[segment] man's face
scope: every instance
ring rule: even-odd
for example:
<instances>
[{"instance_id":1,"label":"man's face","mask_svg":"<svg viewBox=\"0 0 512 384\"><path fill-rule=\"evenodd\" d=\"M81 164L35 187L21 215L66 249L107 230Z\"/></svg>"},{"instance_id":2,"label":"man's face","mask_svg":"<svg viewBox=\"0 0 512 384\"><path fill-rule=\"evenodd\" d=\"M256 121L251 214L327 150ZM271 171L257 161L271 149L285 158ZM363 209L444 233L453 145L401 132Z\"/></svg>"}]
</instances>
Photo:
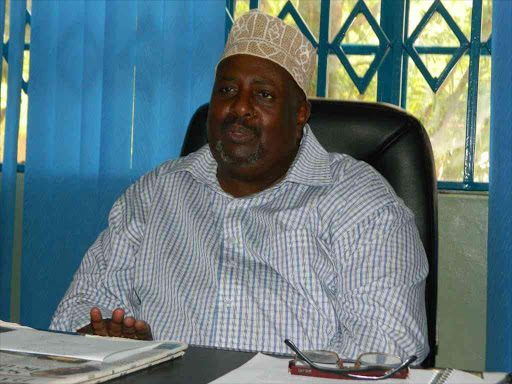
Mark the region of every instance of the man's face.
<instances>
[{"instance_id":1,"label":"man's face","mask_svg":"<svg viewBox=\"0 0 512 384\"><path fill-rule=\"evenodd\" d=\"M219 168L218 177L222 178L223 172L233 178L247 181L282 177L287 171L297 152L302 134L302 128L309 116L309 106L300 90L289 73L278 65L268 60L248 55L235 55L223 60L218 67L208 113L208 139L210 148Z\"/></svg>"}]
</instances>

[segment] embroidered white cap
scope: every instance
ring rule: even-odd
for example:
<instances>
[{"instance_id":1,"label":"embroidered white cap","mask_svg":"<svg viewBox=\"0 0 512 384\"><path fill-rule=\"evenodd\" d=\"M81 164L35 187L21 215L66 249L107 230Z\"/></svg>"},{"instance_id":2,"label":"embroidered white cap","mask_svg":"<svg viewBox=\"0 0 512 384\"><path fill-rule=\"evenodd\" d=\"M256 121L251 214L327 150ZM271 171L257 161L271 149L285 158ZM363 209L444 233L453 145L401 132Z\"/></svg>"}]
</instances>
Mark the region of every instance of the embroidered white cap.
<instances>
[{"instance_id":1,"label":"embroidered white cap","mask_svg":"<svg viewBox=\"0 0 512 384\"><path fill-rule=\"evenodd\" d=\"M226 58L234 55L243 54L255 56L270 60L281 66L290 73L293 78L307 96L316 60L316 50L304 35L294 27L286 24L281 20L258 10L252 10L237 18L230 31L224 51L219 63Z\"/></svg>"}]
</instances>

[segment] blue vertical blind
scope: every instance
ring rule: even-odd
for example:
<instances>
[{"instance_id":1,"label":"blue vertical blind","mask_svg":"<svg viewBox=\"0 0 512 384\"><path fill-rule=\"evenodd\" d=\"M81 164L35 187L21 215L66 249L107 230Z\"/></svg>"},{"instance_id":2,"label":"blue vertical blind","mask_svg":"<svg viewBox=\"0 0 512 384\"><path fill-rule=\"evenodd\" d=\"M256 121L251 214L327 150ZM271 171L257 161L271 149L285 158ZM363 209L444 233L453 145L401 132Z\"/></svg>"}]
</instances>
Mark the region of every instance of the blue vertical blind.
<instances>
[{"instance_id":1,"label":"blue vertical blind","mask_svg":"<svg viewBox=\"0 0 512 384\"><path fill-rule=\"evenodd\" d=\"M215 65L223 49L224 12L218 1L162 0L145 1L141 0L51 1L38 0L32 3L31 34L31 51L27 140L27 153L25 169L20 323L38 327L48 327L50 318L87 249L107 224L108 211L117 197L140 176L164 161L178 156L188 121L198 105L208 100L213 82ZM12 258L12 244L2 241L2 289L10 284L4 262L10 263ZM4 160L3 192L13 188L15 175L5 178L9 166ZM9 210L13 211L14 192L10 192L10 200L5 200ZM7 318L4 302L2 298L2 318ZM20 2L14 1L11 6L13 13ZM5 225L12 230L12 220ZM16 21L11 18L11 30Z\"/></svg>"},{"instance_id":2,"label":"blue vertical blind","mask_svg":"<svg viewBox=\"0 0 512 384\"><path fill-rule=\"evenodd\" d=\"M328 62L330 58L337 58L348 76L342 79L352 81L361 95L367 91L373 79L377 77L377 101L390 103L407 108L408 58L412 58L412 63L416 66L432 91L437 92L463 56L469 57L465 147L461 181L439 181L439 189L468 190L488 190L488 183L475 181L475 149L477 133L477 121L479 70L480 57L489 56L491 52L489 48L490 40L481 41L482 35L481 31L483 0L472 0L471 21L471 31L468 39L441 0L433 0L421 19L409 35L408 24L411 18L410 11L411 0L380 0L380 20L376 20L368 7L369 1L361 0L353 1L354 5L350 13L332 39L330 33L331 13L335 0L318 0L308 6L320 8L320 25L318 37L314 37L309 27L291 0L287 0L277 16L283 19L291 17L297 26L317 49L318 61L316 97L327 97L328 72ZM422 46L418 45L419 38L426 30L427 25L437 16L441 18L457 41L456 46ZM369 25L376 40L375 44L347 43L346 35L360 15ZM432 74L431 69L426 65L424 55L450 55L451 58L440 74ZM373 58L364 74L358 73L349 59L350 55ZM237 0L226 0L226 33L231 27L236 10ZM249 0L250 9L259 8L265 2L257 0ZM240 1L245 4L248 0Z\"/></svg>"}]
</instances>

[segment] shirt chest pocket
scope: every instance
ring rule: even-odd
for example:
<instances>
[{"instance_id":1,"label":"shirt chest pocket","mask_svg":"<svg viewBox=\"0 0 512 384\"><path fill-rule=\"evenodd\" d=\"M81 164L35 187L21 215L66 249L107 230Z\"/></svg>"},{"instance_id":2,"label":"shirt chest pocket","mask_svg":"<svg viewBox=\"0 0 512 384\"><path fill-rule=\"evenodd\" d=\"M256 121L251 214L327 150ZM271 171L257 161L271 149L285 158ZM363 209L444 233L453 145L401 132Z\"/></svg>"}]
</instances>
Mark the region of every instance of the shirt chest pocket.
<instances>
[{"instance_id":1,"label":"shirt chest pocket","mask_svg":"<svg viewBox=\"0 0 512 384\"><path fill-rule=\"evenodd\" d=\"M305 229L299 229L279 232L269 237L263 256L265 262L283 278L293 285L295 289L318 292L331 285L335 277L335 272L327 248L309 231Z\"/></svg>"}]
</instances>

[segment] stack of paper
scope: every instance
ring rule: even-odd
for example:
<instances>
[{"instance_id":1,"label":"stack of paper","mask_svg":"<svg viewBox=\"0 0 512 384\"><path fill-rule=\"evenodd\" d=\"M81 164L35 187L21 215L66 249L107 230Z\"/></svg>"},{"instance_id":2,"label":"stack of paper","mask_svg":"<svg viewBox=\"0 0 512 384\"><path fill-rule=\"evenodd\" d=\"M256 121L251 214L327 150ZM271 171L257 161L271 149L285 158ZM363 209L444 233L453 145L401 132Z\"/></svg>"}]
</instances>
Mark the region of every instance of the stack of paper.
<instances>
[{"instance_id":1,"label":"stack of paper","mask_svg":"<svg viewBox=\"0 0 512 384\"><path fill-rule=\"evenodd\" d=\"M28 382L37 384L50 383L98 383L160 363L183 355L187 345L183 343L171 342L153 342L104 337L75 335L16 328L0 327L0 382Z\"/></svg>"}]
</instances>

